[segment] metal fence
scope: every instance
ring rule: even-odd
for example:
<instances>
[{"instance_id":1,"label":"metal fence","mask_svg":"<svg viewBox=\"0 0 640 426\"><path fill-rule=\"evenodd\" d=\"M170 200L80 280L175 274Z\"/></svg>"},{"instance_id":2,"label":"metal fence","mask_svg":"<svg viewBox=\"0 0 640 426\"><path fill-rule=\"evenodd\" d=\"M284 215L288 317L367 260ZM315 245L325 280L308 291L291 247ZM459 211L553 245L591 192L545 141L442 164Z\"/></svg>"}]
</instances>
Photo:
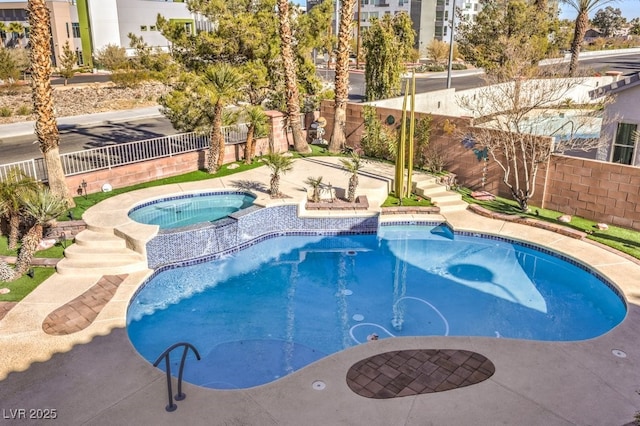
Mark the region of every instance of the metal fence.
<instances>
[{"instance_id":1,"label":"metal fence","mask_svg":"<svg viewBox=\"0 0 640 426\"><path fill-rule=\"evenodd\" d=\"M68 176L140 162L201 150L209 146L210 136L193 132L168 136L90 149L60 155L63 169L66 176ZM47 181L46 169L43 157L30 160L0 165L0 180L6 179L10 170L15 169L22 170L26 175L41 181ZM245 142L248 128L247 124L240 124L233 126L222 127L226 144L236 144Z\"/></svg>"}]
</instances>

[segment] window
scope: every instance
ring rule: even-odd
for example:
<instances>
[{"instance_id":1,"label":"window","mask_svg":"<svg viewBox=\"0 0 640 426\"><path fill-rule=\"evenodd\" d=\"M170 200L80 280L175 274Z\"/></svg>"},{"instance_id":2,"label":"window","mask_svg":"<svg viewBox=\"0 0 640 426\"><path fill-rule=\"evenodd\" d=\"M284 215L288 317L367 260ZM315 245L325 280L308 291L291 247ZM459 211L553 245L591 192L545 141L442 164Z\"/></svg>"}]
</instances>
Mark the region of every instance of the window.
<instances>
[{"instance_id":1,"label":"window","mask_svg":"<svg viewBox=\"0 0 640 426\"><path fill-rule=\"evenodd\" d=\"M148 29L149 28L145 25L141 25L140 28L141 31L147 31Z\"/></svg>"},{"instance_id":2,"label":"window","mask_svg":"<svg viewBox=\"0 0 640 426\"><path fill-rule=\"evenodd\" d=\"M157 29L156 25L152 25L148 28L150 28L150 31L157 31Z\"/></svg>"},{"instance_id":3,"label":"window","mask_svg":"<svg viewBox=\"0 0 640 426\"><path fill-rule=\"evenodd\" d=\"M79 23L73 23L71 24L73 36L75 38L79 38L81 37Z\"/></svg>"},{"instance_id":4,"label":"window","mask_svg":"<svg viewBox=\"0 0 640 426\"><path fill-rule=\"evenodd\" d=\"M68 22L65 23L66 28L66 32L67 38L70 38L70 27Z\"/></svg>"},{"instance_id":5,"label":"window","mask_svg":"<svg viewBox=\"0 0 640 426\"><path fill-rule=\"evenodd\" d=\"M629 165L633 164L634 147L638 136L636 133L638 125L637 124L623 123L618 123L618 126L614 143L613 152L611 161L615 163L625 164Z\"/></svg>"}]
</instances>

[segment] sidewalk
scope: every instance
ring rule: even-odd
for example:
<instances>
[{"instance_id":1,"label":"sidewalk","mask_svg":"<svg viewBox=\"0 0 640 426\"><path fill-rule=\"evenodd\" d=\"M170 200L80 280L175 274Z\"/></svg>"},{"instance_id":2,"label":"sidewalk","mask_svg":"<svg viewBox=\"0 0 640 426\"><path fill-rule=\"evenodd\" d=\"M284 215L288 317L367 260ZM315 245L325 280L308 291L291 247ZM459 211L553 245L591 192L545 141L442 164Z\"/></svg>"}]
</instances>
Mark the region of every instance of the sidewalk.
<instances>
[{"instance_id":1,"label":"sidewalk","mask_svg":"<svg viewBox=\"0 0 640 426\"><path fill-rule=\"evenodd\" d=\"M119 122L157 117L161 117L160 106L154 106L142 108L105 112L58 118L58 126L61 131L72 128L93 126L106 123ZM9 138L34 134L35 121L29 121L27 122L13 123L0 125L0 138Z\"/></svg>"}]
</instances>

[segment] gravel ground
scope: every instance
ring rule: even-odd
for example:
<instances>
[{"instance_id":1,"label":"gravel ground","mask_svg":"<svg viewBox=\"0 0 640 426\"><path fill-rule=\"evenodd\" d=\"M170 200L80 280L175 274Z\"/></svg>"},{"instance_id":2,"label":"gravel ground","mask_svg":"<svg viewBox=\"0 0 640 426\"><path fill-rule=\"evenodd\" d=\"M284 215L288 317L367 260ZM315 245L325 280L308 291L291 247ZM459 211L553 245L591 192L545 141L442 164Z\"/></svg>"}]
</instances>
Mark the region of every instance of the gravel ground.
<instances>
[{"instance_id":1,"label":"gravel ground","mask_svg":"<svg viewBox=\"0 0 640 426\"><path fill-rule=\"evenodd\" d=\"M112 82L107 83L96 83L80 85L54 86L54 94L57 116L61 117L143 107L156 105L158 97L166 92L167 88L163 84L155 82L148 82L134 88L116 87ZM3 124L35 120L35 116L30 113L32 107L31 92L28 86L21 86L10 92L6 89L0 92L0 124ZM12 111L8 117L4 117L8 111Z\"/></svg>"}]
</instances>

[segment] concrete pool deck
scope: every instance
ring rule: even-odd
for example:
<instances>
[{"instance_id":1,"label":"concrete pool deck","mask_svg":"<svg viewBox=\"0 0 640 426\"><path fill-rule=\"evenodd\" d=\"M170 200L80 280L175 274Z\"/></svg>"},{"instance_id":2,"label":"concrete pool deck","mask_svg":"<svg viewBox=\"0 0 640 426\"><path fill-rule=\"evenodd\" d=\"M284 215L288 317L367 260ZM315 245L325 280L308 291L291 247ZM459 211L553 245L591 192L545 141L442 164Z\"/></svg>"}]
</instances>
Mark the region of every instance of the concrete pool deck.
<instances>
[{"instance_id":1,"label":"concrete pool deck","mask_svg":"<svg viewBox=\"0 0 640 426\"><path fill-rule=\"evenodd\" d=\"M66 274L55 274L0 319L0 424L121 425L125 424L282 425L498 425L620 425L632 422L640 406L640 309L640 265L588 242L525 225L486 218L462 209L449 209L440 215L394 216L392 220L407 219L445 220L456 229L487 233L530 242L559 251L594 268L615 283L628 301L628 315L620 325L599 338L577 342L542 342L488 338L450 337L426 337L383 339L358 346L326 358L276 382L251 389L221 392L184 383L185 400L177 402L178 410L166 413L167 391L165 374L141 358L130 344L124 328L126 309L132 294L152 271L142 268L129 272L93 321L81 330L64 336L44 333L43 322L55 310L84 294L102 278L103 271L71 265ZM449 391L381 400L360 397L347 386L346 374L355 363L380 353L406 349L457 349L480 353L495 365L495 374L483 382ZM270 201L263 191L259 199L266 203L295 203L307 196L302 183L306 177L322 175L336 186L345 185L349 176L327 159L318 162L299 159L293 172L282 176L281 190L291 198ZM166 195L170 189L164 187L118 196L97 205L87 218L101 232L115 226L140 236L149 230L130 230L137 225L123 222L122 212L141 199ZM264 168L242 174L182 186L181 190L190 191L215 188L237 188L239 183L251 184L260 192L268 188L269 174ZM367 192L372 209L367 214L377 214L379 187L388 185L389 167L370 164L361 178L362 191ZM55 408L56 420L29 418L50 414ZM321 391L312 384L320 380L326 385ZM625 352L626 358L615 356L614 350ZM329 214L356 214L351 212L333 212Z\"/></svg>"}]
</instances>

